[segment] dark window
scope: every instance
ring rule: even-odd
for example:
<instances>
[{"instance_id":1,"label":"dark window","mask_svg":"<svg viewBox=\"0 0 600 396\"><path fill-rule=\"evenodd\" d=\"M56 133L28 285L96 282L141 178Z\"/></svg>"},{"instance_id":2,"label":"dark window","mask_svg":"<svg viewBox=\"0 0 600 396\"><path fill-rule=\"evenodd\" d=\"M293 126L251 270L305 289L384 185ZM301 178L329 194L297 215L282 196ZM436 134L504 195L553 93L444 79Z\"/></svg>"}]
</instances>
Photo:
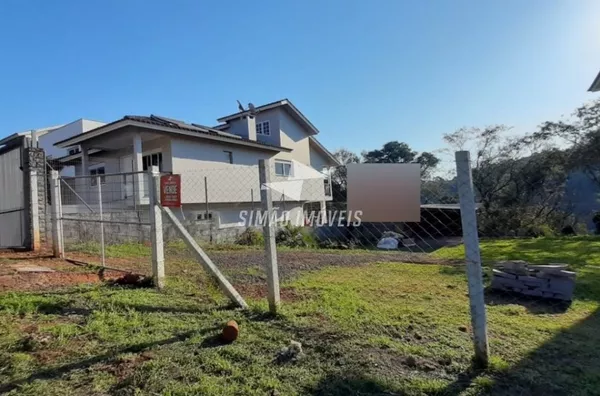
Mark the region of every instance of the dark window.
<instances>
[{"instance_id":1,"label":"dark window","mask_svg":"<svg viewBox=\"0 0 600 396\"><path fill-rule=\"evenodd\" d=\"M105 173L105 168L103 167L99 167L90 170L90 175L93 176L104 175ZM97 183L97 178L92 176L91 181L91 185L96 187ZM105 176L101 176L100 179L101 184L105 184L106 182Z\"/></svg>"},{"instance_id":2,"label":"dark window","mask_svg":"<svg viewBox=\"0 0 600 396\"><path fill-rule=\"evenodd\" d=\"M163 164L162 153L152 153L154 154L150 154L143 156L143 170L145 171L149 170L152 166L158 166L159 170L159 171L163 171Z\"/></svg>"},{"instance_id":3,"label":"dark window","mask_svg":"<svg viewBox=\"0 0 600 396\"><path fill-rule=\"evenodd\" d=\"M229 151L224 151L226 160L229 164L233 164L233 152Z\"/></svg>"},{"instance_id":4,"label":"dark window","mask_svg":"<svg viewBox=\"0 0 600 396\"><path fill-rule=\"evenodd\" d=\"M270 123L268 120L266 121L256 123L256 131L257 135L270 135Z\"/></svg>"}]
</instances>

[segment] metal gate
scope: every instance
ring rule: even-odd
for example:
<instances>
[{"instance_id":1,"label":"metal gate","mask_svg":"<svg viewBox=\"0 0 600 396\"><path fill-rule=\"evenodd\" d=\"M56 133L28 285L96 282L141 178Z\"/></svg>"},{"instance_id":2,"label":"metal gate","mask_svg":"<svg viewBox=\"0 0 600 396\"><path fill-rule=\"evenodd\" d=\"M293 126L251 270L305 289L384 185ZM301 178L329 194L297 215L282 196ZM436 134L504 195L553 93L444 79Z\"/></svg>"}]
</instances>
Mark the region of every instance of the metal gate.
<instances>
[{"instance_id":1,"label":"metal gate","mask_svg":"<svg viewBox=\"0 0 600 396\"><path fill-rule=\"evenodd\" d=\"M23 166L23 147L20 145L16 147L8 147L0 148L0 248L7 248L24 247L27 235L25 201Z\"/></svg>"}]
</instances>

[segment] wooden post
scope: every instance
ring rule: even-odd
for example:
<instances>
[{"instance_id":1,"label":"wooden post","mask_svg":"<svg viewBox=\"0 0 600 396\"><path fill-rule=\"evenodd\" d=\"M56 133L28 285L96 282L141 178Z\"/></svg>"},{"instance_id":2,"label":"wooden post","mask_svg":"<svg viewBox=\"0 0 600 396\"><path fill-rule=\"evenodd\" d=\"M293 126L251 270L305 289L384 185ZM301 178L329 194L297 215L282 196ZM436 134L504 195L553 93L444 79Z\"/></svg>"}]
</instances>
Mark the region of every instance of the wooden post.
<instances>
[{"instance_id":1,"label":"wooden post","mask_svg":"<svg viewBox=\"0 0 600 396\"><path fill-rule=\"evenodd\" d=\"M51 174L51 199L52 227L53 255L57 258L64 258L63 241L62 242L63 237L61 223L61 212L60 208L61 204L60 189L60 180L58 171L53 170Z\"/></svg>"},{"instance_id":2,"label":"wooden post","mask_svg":"<svg viewBox=\"0 0 600 396\"><path fill-rule=\"evenodd\" d=\"M162 222L162 217L160 201L160 173L157 166L152 166L148 173L149 213L151 228L152 258L152 271L155 286L161 290L164 286L165 280L164 257L163 229Z\"/></svg>"},{"instance_id":3,"label":"wooden post","mask_svg":"<svg viewBox=\"0 0 600 396\"><path fill-rule=\"evenodd\" d=\"M470 304L471 320L475 350L475 360L480 366L487 367L489 358L489 350L487 332L487 325L481 262L479 244L475 199L470 162L470 153L466 151L456 151L457 179L460 202L461 218L466 261Z\"/></svg>"},{"instance_id":4,"label":"wooden post","mask_svg":"<svg viewBox=\"0 0 600 396\"><path fill-rule=\"evenodd\" d=\"M259 170L260 192L262 208L263 213L267 213L267 218L263 226L264 241L265 245L266 265L268 292L268 300L270 312L276 314L280 303L280 291L278 271L277 255L274 226L272 223L272 216L273 210L271 189L268 186L271 180L271 161L261 159L259 162Z\"/></svg>"}]
</instances>

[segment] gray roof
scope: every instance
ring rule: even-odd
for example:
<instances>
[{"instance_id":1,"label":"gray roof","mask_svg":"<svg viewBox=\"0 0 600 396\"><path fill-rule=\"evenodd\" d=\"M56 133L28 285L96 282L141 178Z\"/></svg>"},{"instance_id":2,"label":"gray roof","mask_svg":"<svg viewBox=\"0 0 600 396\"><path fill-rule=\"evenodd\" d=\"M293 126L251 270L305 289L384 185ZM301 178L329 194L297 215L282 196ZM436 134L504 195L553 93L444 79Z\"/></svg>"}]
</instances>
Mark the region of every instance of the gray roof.
<instances>
[{"instance_id":1,"label":"gray roof","mask_svg":"<svg viewBox=\"0 0 600 396\"><path fill-rule=\"evenodd\" d=\"M127 115L122 118L86 132L71 137L55 143L54 146L60 146L71 140L84 138L87 136L94 137L99 130L104 128L108 128L120 122L131 121L162 127L197 133L198 137L207 136L219 137L221 140L236 144L240 142L277 149L283 151L290 151L290 149L279 146L261 142L240 137L240 136L197 124L189 124L182 121L155 115L146 116L132 115Z\"/></svg>"}]
</instances>

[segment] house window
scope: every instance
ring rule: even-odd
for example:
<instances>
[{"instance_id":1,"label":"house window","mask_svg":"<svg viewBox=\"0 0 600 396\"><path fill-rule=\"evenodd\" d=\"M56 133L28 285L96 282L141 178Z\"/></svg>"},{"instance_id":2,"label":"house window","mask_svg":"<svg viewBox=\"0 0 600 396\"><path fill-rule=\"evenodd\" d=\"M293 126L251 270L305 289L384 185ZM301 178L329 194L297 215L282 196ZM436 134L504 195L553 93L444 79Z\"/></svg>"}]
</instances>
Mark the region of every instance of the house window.
<instances>
[{"instance_id":1,"label":"house window","mask_svg":"<svg viewBox=\"0 0 600 396\"><path fill-rule=\"evenodd\" d=\"M266 121L256 123L256 131L257 135L270 135L270 123L268 120Z\"/></svg>"},{"instance_id":2,"label":"house window","mask_svg":"<svg viewBox=\"0 0 600 396\"><path fill-rule=\"evenodd\" d=\"M292 166L291 162L285 161L275 161L275 174L278 176L291 176L292 174Z\"/></svg>"},{"instance_id":3,"label":"house window","mask_svg":"<svg viewBox=\"0 0 600 396\"><path fill-rule=\"evenodd\" d=\"M229 151L224 151L226 163L227 161L229 164L233 164L233 152Z\"/></svg>"},{"instance_id":4,"label":"house window","mask_svg":"<svg viewBox=\"0 0 600 396\"><path fill-rule=\"evenodd\" d=\"M196 219L201 221L208 220L212 220L213 214L210 212L207 213L205 212L201 213L198 213L196 217Z\"/></svg>"},{"instance_id":5,"label":"house window","mask_svg":"<svg viewBox=\"0 0 600 396\"><path fill-rule=\"evenodd\" d=\"M93 176L103 175L105 174L105 170L104 166L102 166L90 170L90 175ZM91 185L96 187L97 183L97 178L92 176L91 181ZM100 176L100 180L101 184L105 184L106 182L105 176Z\"/></svg>"},{"instance_id":6,"label":"house window","mask_svg":"<svg viewBox=\"0 0 600 396\"><path fill-rule=\"evenodd\" d=\"M70 148L68 151L68 155L72 155L76 154L80 152L79 148Z\"/></svg>"},{"instance_id":7,"label":"house window","mask_svg":"<svg viewBox=\"0 0 600 396\"><path fill-rule=\"evenodd\" d=\"M143 157L143 171L147 171L148 170L153 166L158 166L159 170L159 171L163 171L163 164L162 153L158 152L160 153L156 153L145 155Z\"/></svg>"}]
</instances>

